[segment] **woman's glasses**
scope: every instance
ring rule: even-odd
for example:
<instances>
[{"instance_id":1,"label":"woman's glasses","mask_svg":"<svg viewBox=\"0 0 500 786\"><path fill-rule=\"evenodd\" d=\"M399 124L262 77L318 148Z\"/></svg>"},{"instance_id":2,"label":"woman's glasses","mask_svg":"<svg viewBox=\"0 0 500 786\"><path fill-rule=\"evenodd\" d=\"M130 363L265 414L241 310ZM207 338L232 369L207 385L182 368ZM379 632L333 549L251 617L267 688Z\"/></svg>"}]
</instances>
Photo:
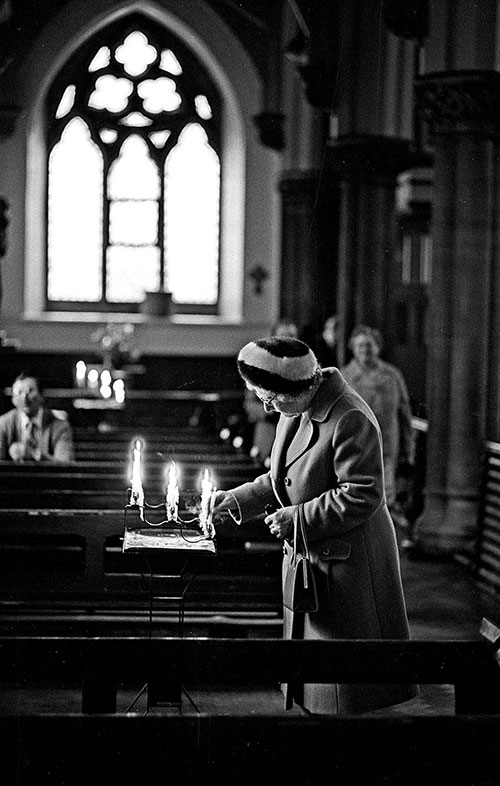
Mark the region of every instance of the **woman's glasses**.
<instances>
[{"instance_id":1,"label":"woman's glasses","mask_svg":"<svg viewBox=\"0 0 500 786\"><path fill-rule=\"evenodd\" d=\"M255 393L255 394L263 404L265 408L270 406L275 399L277 398L278 394L278 393L274 394L272 397L265 399L261 397L258 393Z\"/></svg>"}]
</instances>

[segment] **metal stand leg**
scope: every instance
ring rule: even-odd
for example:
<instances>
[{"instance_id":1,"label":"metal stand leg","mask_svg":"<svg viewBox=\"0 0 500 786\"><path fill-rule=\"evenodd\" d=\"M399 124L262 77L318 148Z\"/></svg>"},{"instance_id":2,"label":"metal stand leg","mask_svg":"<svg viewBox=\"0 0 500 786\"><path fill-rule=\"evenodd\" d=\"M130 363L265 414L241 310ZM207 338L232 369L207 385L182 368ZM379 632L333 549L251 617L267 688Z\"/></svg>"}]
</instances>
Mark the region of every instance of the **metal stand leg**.
<instances>
[{"instance_id":1,"label":"metal stand leg","mask_svg":"<svg viewBox=\"0 0 500 786\"><path fill-rule=\"evenodd\" d=\"M169 603L178 602L178 634L181 639L184 633L185 611L185 595L194 577L194 572L187 573L187 559L178 574L169 574L164 578L173 578L183 582L181 591L169 596L155 595L153 586L155 574L159 578L164 574L156 574L147 559L145 558L150 577L149 586L149 636L152 637L152 628L154 601L165 601ZM183 689L181 683L168 679L168 672L164 678L153 677L148 680L147 691L147 710L156 708L177 707L180 713L182 706L182 697Z\"/></svg>"}]
</instances>

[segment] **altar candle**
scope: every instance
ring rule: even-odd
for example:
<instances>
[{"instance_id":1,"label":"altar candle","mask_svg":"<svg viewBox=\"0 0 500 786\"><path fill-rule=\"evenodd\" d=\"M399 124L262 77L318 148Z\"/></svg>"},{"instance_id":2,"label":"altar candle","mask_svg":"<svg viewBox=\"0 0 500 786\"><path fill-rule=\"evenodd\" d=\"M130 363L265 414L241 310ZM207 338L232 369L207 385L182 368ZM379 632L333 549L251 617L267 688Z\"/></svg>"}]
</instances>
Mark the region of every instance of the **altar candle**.
<instances>
[{"instance_id":1,"label":"altar candle","mask_svg":"<svg viewBox=\"0 0 500 786\"><path fill-rule=\"evenodd\" d=\"M206 467L201 482L201 500L200 523L201 528L207 538L213 536L212 517L212 500L216 490L210 479L209 472Z\"/></svg>"},{"instance_id":2,"label":"altar candle","mask_svg":"<svg viewBox=\"0 0 500 786\"><path fill-rule=\"evenodd\" d=\"M166 502L167 520L171 521L173 520L177 520L178 516L179 490L177 483L176 469L174 462L171 462L166 497Z\"/></svg>"},{"instance_id":3,"label":"altar candle","mask_svg":"<svg viewBox=\"0 0 500 786\"><path fill-rule=\"evenodd\" d=\"M141 473L142 469L142 442L136 439L133 450L132 470L131 485L131 496L133 503L143 507L144 504L144 492L143 490Z\"/></svg>"}]
</instances>

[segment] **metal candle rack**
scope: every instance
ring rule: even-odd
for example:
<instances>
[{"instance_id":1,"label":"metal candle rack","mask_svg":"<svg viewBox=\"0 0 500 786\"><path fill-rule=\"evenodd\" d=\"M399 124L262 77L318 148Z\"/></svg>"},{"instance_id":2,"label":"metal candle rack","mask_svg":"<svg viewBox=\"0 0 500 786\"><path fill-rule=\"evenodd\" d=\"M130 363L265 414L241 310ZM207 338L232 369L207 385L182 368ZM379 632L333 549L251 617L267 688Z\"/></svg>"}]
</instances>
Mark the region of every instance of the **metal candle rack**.
<instances>
[{"instance_id":1,"label":"metal candle rack","mask_svg":"<svg viewBox=\"0 0 500 786\"><path fill-rule=\"evenodd\" d=\"M164 502L157 504L151 504L146 501L142 481L142 460L143 444L141 440L135 439L132 448L132 459L131 484L127 491L127 502L125 508L125 514L130 511L138 511L141 523L149 527L164 527L179 528L182 534L182 528L191 525L197 526L203 534L204 538L213 539L215 535L215 529L213 521L213 514L217 490L210 479L209 472L206 468L201 481L201 494L193 498L190 505L186 505L187 517L179 513L179 501L180 495L175 464L171 461L167 489ZM166 514L158 521L153 521L148 518L148 511L162 511Z\"/></svg>"}]
</instances>

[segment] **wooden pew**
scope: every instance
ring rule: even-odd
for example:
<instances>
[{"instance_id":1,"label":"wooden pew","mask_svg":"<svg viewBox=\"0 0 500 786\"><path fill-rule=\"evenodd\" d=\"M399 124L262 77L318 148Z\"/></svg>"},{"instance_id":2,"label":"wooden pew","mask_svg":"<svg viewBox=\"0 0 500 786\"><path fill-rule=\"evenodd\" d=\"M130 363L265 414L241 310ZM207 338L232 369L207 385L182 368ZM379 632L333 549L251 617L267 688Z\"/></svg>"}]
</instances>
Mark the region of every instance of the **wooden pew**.
<instances>
[{"instance_id":1,"label":"wooden pew","mask_svg":"<svg viewBox=\"0 0 500 786\"><path fill-rule=\"evenodd\" d=\"M2 756L2 786L66 786L77 784L133 786L142 782L200 784L204 786L271 786L276 783L296 783L312 786L325 782L353 786L360 784L383 786L497 786L499 716L448 716L400 718L370 717L283 718L263 715L201 717L155 716L140 717L108 716L49 715L45 717L0 717L0 730L5 752Z\"/></svg>"},{"instance_id":2,"label":"wooden pew","mask_svg":"<svg viewBox=\"0 0 500 786\"><path fill-rule=\"evenodd\" d=\"M280 546L259 520L240 527L226 521L217 527L217 554L188 558L166 557L152 565L139 554L122 554L125 519L123 511L103 510L0 510L0 631L26 630L39 632L73 630L91 632L102 631L108 624L116 631L161 629L178 631L179 597L189 570L193 573L193 579L181 602L187 629L207 630L213 627L240 632L246 619L249 629L277 630L281 627ZM173 599L169 602L150 602L156 596Z\"/></svg>"},{"instance_id":3,"label":"wooden pew","mask_svg":"<svg viewBox=\"0 0 500 786\"><path fill-rule=\"evenodd\" d=\"M27 626L27 614L43 609L53 630L62 609L74 616L78 611L93 612L93 629L88 618L81 627L91 631L103 621L99 614L119 612L130 620L135 613L141 630L145 629L150 601L148 570L143 557L121 553L131 467L130 453L134 435L144 439L143 478L147 503L160 506L164 501L170 458L176 462L181 488L181 511L193 495L200 493L203 470L208 467L219 488L227 488L253 478L259 472L250 459L196 429L141 430L139 434L129 428L104 434L88 428L75 431L77 448L83 436L100 460L61 465L49 462L17 464L8 461L0 462L0 584L3 630L10 630L20 616L5 618L17 606ZM281 556L279 546L259 522L238 528L233 525L218 530L217 557L212 560L203 560L195 565L195 576L183 608L205 626L208 617L224 617L222 627L234 629L234 615L245 615L251 624L280 626L281 610L279 580ZM154 576L156 594L179 596L169 583ZM164 602L154 620L170 625L175 618ZM116 451L114 460L109 458L109 445Z\"/></svg>"},{"instance_id":4,"label":"wooden pew","mask_svg":"<svg viewBox=\"0 0 500 786\"><path fill-rule=\"evenodd\" d=\"M0 481L2 492L11 490L30 484L35 488L49 485L53 488L79 488L86 479L98 490L100 483L105 483L111 489L115 483L123 489L129 483L130 463L109 460L98 462L76 462L71 464L41 463L34 462L16 465L11 462L0 462ZM189 482L197 480L207 467L216 480L233 479L241 483L256 476L256 470L250 462L233 461L231 457L226 458L212 457L211 463L200 461L197 456L189 455L179 460L175 457L144 463L143 468L143 484L159 482L164 486L172 460L176 466L179 482L184 484L184 478Z\"/></svg>"},{"instance_id":5,"label":"wooden pew","mask_svg":"<svg viewBox=\"0 0 500 786\"><path fill-rule=\"evenodd\" d=\"M135 428L120 427L119 429L107 430L102 431L95 428L74 428L73 433L75 444L87 444L107 446L122 446L126 448L134 440L138 438L143 440L147 449L152 448L157 445L162 444L205 446L212 447L217 447L234 449L223 442L219 442L217 437L200 429L192 429L185 427L176 429L168 428L163 428L161 423L154 429L145 429L139 425Z\"/></svg>"},{"instance_id":6,"label":"wooden pew","mask_svg":"<svg viewBox=\"0 0 500 786\"><path fill-rule=\"evenodd\" d=\"M109 460L106 455L106 460L98 461L77 462L62 465L50 462L31 462L17 465L8 461L0 462L0 505L1 509L18 508L41 508L122 509L127 501L127 489L130 484L130 460ZM169 467L172 459L176 465L181 489L192 494L201 489L201 478L205 469L209 469L211 476L218 487L229 488L252 479L258 474L258 469L248 460L235 459L231 456L187 454L162 455L155 461L144 462L143 475L144 487L151 504L159 504L164 498Z\"/></svg>"},{"instance_id":7,"label":"wooden pew","mask_svg":"<svg viewBox=\"0 0 500 786\"><path fill-rule=\"evenodd\" d=\"M208 445L191 445L187 443L163 443L148 452L147 461L152 463L157 462L164 462L171 459L182 461L185 457L195 459L207 464L211 463L214 459L219 460L233 461L235 463L253 465L246 454L236 452L230 445L220 445L215 449ZM94 443L90 441L91 442L76 444L76 459L77 463L108 461L117 461L128 465L130 452L128 444L125 446Z\"/></svg>"},{"instance_id":8,"label":"wooden pew","mask_svg":"<svg viewBox=\"0 0 500 786\"><path fill-rule=\"evenodd\" d=\"M275 783L297 783L313 786L323 782L354 786L361 783L378 786L497 786L499 716L447 716L402 718L346 717L311 718L259 716L142 717L108 716L49 715L45 717L0 717L0 730L5 752L2 756L2 786L68 786L75 783L108 786L112 783L128 786L143 782L199 784L203 786L271 786Z\"/></svg>"},{"instance_id":9,"label":"wooden pew","mask_svg":"<svg viewBox=\"0 0 500 786\"><path fill-rule=\"evenodd\" d=\"M244 392L243 388L213 391L182 389L167 390L167 389L128 390L125 401L121 403L111 400L105 400L91 391L79 389L56 389L44 388L44 397L50 407L61 408L69 411L71 420L83 429L88 423L96 427L103 424L132 427L136 422L147 428L159 422L162 427L173 428L181 426L192 428L193 422L215 433L222 427L232 413L241 411ZM5 393L10 395L10 389L6 388Z\"/></svg>"},{"instance_id":10,"label":"wooden pew","mask_svg":"<svg viewBox=\"0 0 500 786\"><path fill-rule=\"evenodd\" d=\"M500 714L499 628L484 618L481 627L486 632L479 640L450 641L412 640L335 640L206 638L68 637L0 637L0 681L4 683L33 685L42 682L62 687L80 684L86 712L115 712L117 687L122 684L175 681L185 685L208 686L276 686L284 682L405 683L454 685L455 714ZM109 686L103 697L95 690L96 686ZM489 631L494 631L495 641L488 640Z\"/></svg>"},{"instance_id":11,"label":"wooden pew","mask_svg":"<svg viewBox=\"0 0 500 786\"><path fill-rule=\"evenodd\" d=\"M71 509L78 508L83 510L100 509L121 511L128 501L127 490L130 484L124 471L106 474L97 472L89 473L74 472L46 473L26 473L23 477L15 474L0 473L0 504L2 509L51 509L56 508ZM154 476L152 472L145 482L145 490L148 502L153 505L158 505L164 502L167 483L164 469ZM187 496L199 495L203 468L194 465L190 467L182 466L182 480ZM239 472L230 468L214 466L213 470L219 479L219 485L223 488L230 488L251 479L246 471ZM4 481L6 486L2 487Z\"/></svg>"},{"instance_id":12,"label":"wooden pew","mask_svg":"<svg viewBox=\"0 0 500 786\"><path fill-rule=\"evenodd\" d=\"M136 783L139 778L158 778L212 786L270 784L287 780L314 785L325 779L344 784L458 784L498 784L498 741L500 729L500 673L497 655L498 629L484 621L495 633L495 644L486 637L477 641L311 641L199 639L0 639L0 673L3 684L81 685L84 715L0 716L0 733L5 744L1 770L6 784L73 784L77 760L77 782L99 784L111 776L121 784ZM411 682L455 685L455 715L418 716L389 714L376 717L242 714L232 715L114 715L114 690L119 683L177 679L187 686L274 686L295 679L320 682Z\"/></svg>"}]
</instances>

